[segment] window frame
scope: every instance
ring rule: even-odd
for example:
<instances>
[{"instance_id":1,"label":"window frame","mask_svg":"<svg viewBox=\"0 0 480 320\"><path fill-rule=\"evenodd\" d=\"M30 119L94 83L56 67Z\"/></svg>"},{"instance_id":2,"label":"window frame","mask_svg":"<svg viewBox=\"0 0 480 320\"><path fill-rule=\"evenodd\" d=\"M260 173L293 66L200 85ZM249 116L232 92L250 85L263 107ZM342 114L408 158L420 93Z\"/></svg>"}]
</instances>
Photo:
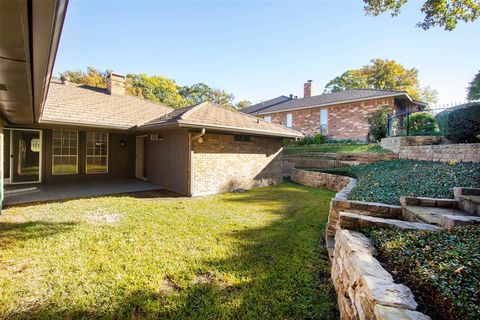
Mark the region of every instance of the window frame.
<instances>
[{"instance_id":1,"label":"window frame","mask_svg":"<svg viewBox=\"0 0 480 320\"><path fill-rule=\"evenodd\" d=\"M85 174L108 174L109 172L109 133L107 132L95 131L87 131L85 134ZM96 135L97 133L102 134L106 134L106 155L88 155L88 137L89 133L92 133ZM89 156L91 158L100 157L98 158L105 157L106 157L106 171L102 172L88 172L88 160ZM94 140L94 144L96 141L98 140Z\"/></svg>"},{"instance_id":2,"label":"window frame","mask_svg":"<svg viewBox=\"0 0 480 320\"><path fill-rule=\"evenodd\" d=\"M293 113L287 113L286 116L286 120L285 124L287 128L292 128L293 126ZM289 117L290 119L290 126L289 123Z\"/></svg>"},{"instance_id":3,"label":"window frame","mask_svg":"<svg viewBox=\"0 0 480 320\"><path fill-rule=\"evenodd\" d=\"M322 134L328 134L328 124L329 110L326 108L321 108L319 112L319 132ZM325 130L322 130L322 120L324 120L325 120L324 124L325 126ZM324 112L326 113L326 117L327 118L323 119L322 114L322 112Z\"/></svg>"},{"instance_id":4,"label":"window frame","mask_svg":"<svg viewBox=\"0 0 480 320\"><path fill-rule=\"evenodd\" d=\"M77 130L65 129L53 129L52 132L52 143L51 174L56 176L67 175L75 175L79 173L79 131ZM72 157L72 155L62 155L64 154L56 155L54 149L59 147L55 146L54 139L55 131L60 131L61 133L66 132L75 132L76 136L76 153L75 157L76 159L76 163L75 172L61 173L55 173L54 169L55 163L55 157L63 157L65 156ZM63 147L64 146L60 145L61 150L63 151ZM71 148L69 144L69 149Z\"/></svg>"},{"instance_id":5,"label":"window frame","mask_svg":"<svg viewBox=\"0 0 480 320\"><path fill-rule=\"evenodd\" d=\"M270 123L272 122L272 116L270 115L265 115L263 118L264 121ZM268 117L268 121L267 119Z\"/></svg>"}]
</instances>

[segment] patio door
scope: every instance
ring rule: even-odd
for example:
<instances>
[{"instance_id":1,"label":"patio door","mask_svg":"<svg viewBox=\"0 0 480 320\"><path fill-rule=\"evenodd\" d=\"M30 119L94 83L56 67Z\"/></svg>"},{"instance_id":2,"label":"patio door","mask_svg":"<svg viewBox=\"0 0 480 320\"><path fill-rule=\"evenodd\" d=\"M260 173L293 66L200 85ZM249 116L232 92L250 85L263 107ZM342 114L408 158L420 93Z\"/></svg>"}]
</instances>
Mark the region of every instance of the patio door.
<instances>
[{"instance_id":1,"label":"patio door","mask_svg":"<svg viewBox=\"0 0 480 320\"><path fill-rule=\"evenodd\" d=\"M144 180L147 180L145 161L145 153L147 138L147 136L137 136L136 139L136 178Z\"/></svg>"},{"instance_id":2,"label":"patio door","mask_svg":"<svg viewBox=\"0 0 480 320\"><path fill-rule=\"evenodd\" d=\"M9 182L13 184L16 183L37 183L41 181L42 136L42 132L39 130L21 129L9 129L9 143L4 144L5 148L4 153L6 155L10 154L9 165Z\"/></svg>"}]
</instances>

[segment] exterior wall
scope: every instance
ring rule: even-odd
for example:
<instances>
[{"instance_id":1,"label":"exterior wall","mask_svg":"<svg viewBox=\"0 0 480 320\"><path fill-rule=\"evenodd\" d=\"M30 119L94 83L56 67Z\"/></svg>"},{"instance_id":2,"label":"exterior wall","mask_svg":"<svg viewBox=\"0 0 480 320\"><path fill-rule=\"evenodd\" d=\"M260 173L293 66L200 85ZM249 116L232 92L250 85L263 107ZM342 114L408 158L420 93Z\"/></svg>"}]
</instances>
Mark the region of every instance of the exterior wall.
<instances>
[{"instance_id":1,"label":"exterior wall","mask_svg":"<svg viewBox=\"0 0 480 320\"><path fill-rule=\"evenodd\" d=\"M157 184L162 187L185 195L190 195L189 184L190 180L189 171L189 139L187 131L174 131L157 133L162 140L150 140L150 134L147 140L147 146L145 152L147 179L149 182Z\"/></svg>"},{"instance_id":2,"label":"exterior wall","mask_svg":"<svg viewBox=\"0 0 480 320\"><path fill-rule=\"evenodd\" d=\"M0 213L3 206L4 192L4 161L5 157L4 150L4 122L2 118L0 118Z\"/></svg>"},{"instance_id":3,"label":"exterior wall","mask_svg":"<svg viewBox=\"0 0 480 320\"><path fill-rule=\"evenodd\" d=\"M320 109L328 109L328 136L333 139L345 139L366 140L369 128L367 118L382 107L386 105L390 106L392 111L395 109L395 100L391 98L368 100L360 102L336 105L324 107L314 107L312 108L258 115L261 118L269 114L272 118L272 122L278 124L286 126L286 113L292 113L293 119L293 125L292 129L299 131L306 135L313 135L320 132Z\"/></svg>"},{"instance_id":4,"label":"exterior wall","mask_svg":"<svg viewBox=\"0 0 480 320\"><path fill-rule=\"evenodd\" d=\"M207 133L202 137L204 143L192 142L191 162L192 178L192 195L202 195L213 194L231 191L240 188L248 189L254 187L276 184L282 182L282 140L273 138L252 137L253 142L238 142L234 140L234 135Z\"/></svg>"},{"instance_id":5,"label":"exterior wall","mask_svg":"<svg viewBox=\"0 0 480 320\"><path fill-rule=\"evenodd\" d=\"M81 181L92 179L113 178L134 178L135 170L135 135L109 132L108 173L86 174L86 131L82 131L78 131L79 136L78 147L78 174L52 175L52 139L53 129L43 129L43 153L42 157L43 169L43 182L48 183L52 183L72 181L76 180ZM124 141L124 147L121 146L121 141ZM100 131L94 129L88 131Z\"/></svg>"}]
</instances>

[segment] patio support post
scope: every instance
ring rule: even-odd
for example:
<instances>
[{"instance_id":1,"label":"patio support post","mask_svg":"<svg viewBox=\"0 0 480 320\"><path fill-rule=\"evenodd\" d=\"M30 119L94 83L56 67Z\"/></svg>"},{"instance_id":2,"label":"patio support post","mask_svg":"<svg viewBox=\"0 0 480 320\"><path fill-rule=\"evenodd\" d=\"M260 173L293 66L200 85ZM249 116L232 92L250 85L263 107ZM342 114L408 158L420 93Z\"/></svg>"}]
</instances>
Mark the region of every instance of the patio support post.
<instances>
[{"instance_id":1,"label":"patio support post","mask_svg":"<svg viewBox=\"0 0 480 320\"><path fill-rule=\"evenodd\" d=\"M1 117L0 120L0 214L3 207L4 191L4 171L3 173L4 167L4 156L5 158L4 151L4 121Z\"/></svg>"}]
</instances>

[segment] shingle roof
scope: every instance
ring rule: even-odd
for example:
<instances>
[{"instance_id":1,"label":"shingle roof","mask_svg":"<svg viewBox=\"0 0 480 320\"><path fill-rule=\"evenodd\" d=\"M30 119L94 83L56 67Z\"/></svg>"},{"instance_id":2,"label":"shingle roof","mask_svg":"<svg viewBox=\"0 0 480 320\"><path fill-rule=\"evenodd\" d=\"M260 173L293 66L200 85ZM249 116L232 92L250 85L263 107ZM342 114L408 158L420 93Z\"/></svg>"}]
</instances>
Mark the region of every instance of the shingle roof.
<instances>
[{"instance_id":1,"label":"shingle roof","mask_svg":"<svg viewBox=\"0 0 480 320\"><path fill-rule=\"evenodd\" d=\"M403 96L410 100L412 100L405 91L384 90L366 89L350 89L343 91L324 94L305 98L295 99L291 99L262 108L247 110L247 108L241 110L242 112L246 112L250 114L259 114L298 109L316 106L324 106L347 102L348 101L355 101L364 100L372 98Z\"/></svg>"},{"instance_id":2,"label":"shingle roof","mask_svg":"<svg viewBox=\"0 0 480 320\"><path fill-rule=\"evenodd\" d=\"M213 103L205 102L200 104L193 106L175 110L168 114L148 122L139 127L144 129L151 128L159 128L167 126L175 126L189 128L203 128L229 132L257 134L266 136L287 137L294 138L303 136L300 132L275 124L266 122L256 117L221 107Z\"/></svg>"},{"instance_id":3,"label":"shingle roof","mask_svg":"<svg viewBox=\"0 0 480 320\"><path fill-rule=\"evenodd\" d=\"M252 113L257 112L268 107L270 107L278 104L293 99L283 95L278 97L265 101L259 103L242 109L239 111L246 113Z\"/></svg>"},{"instance_id":4,"label":"shingle roof","mask_svg":"<svg viewBox=\"0 0 480 320\"><path fill-rule=\"evenodd\" d=\"M131 128L163 115L174 110L160 104L129 95L111 95L107 94L105 89L73 84L64 85L54 80L52 80L42 114L40 119L40 123L66 123L89 126L96 126L112 128L125 129Z\"/></svg>"}]
</instances>

